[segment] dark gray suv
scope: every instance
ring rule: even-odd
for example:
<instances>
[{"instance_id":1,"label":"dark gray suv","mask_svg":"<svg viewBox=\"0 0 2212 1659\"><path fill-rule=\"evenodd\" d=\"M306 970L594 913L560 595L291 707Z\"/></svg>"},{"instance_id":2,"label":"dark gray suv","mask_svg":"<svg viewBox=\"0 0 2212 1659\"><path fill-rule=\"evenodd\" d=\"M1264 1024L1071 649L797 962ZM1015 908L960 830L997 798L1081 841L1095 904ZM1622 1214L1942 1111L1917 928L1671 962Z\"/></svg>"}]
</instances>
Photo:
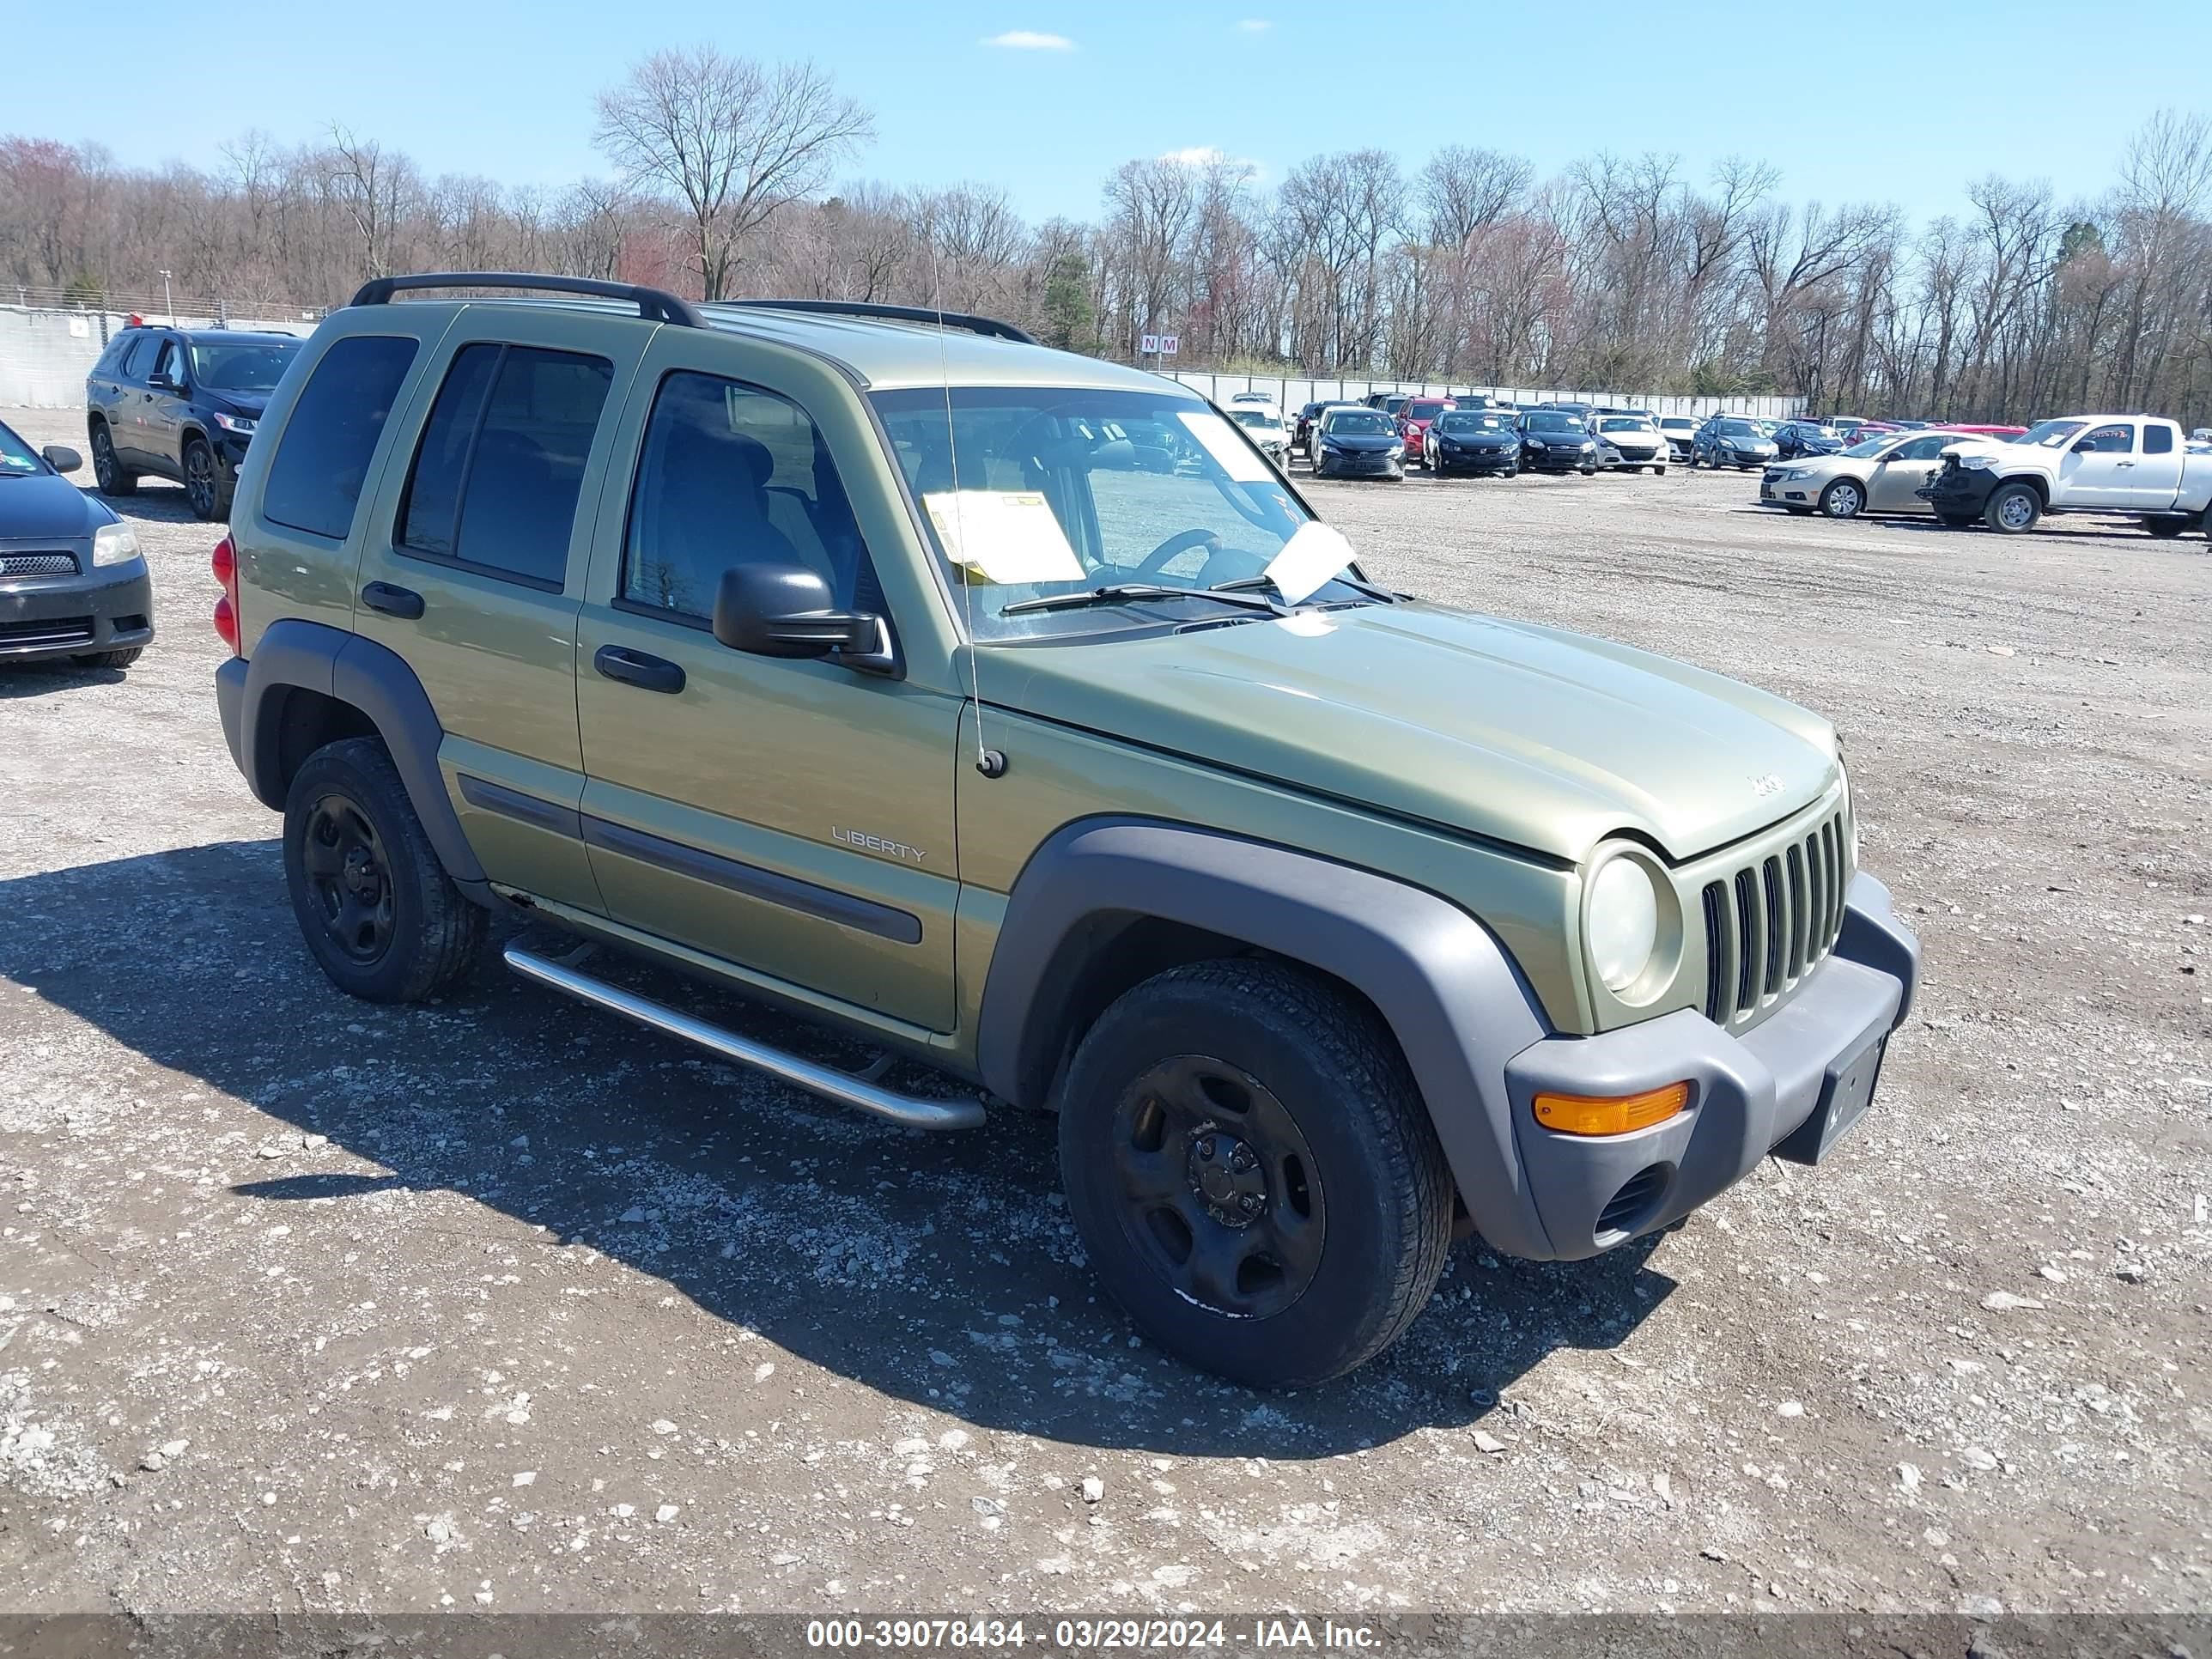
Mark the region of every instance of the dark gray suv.
<instances>
[{"instance_id":1,"label":"dark gray suv","mask_svg":"<svg viewBox=\"0 0 2212 1659\"><path fill-rule=\"evenodd\" d=\"M184 483L192 511L201 520L227 520L237 472L271 392L301 343L295 336L275 332L138 326L118 333L87 378L88 434L98 489L109 496L132 494L143 474L167 477Z\"/></svg>"}]
</instances>

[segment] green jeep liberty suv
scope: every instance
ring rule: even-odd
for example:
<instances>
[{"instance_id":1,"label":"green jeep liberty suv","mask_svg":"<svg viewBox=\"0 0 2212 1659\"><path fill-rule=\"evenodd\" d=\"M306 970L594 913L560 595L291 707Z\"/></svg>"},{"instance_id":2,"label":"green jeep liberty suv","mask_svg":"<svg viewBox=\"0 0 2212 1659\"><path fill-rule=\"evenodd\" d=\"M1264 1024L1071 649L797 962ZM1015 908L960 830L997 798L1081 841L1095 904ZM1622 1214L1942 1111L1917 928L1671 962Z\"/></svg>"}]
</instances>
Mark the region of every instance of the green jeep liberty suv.
<instances>
[{"instance_id":1,"label":"green jeep liberty suv","mask_svg":"<svg viewBox=\"0 0 2212 1659\"><path fill-rule=\"evenodd\" d=\"M1429 605L1376 586L1239 427L1174 381L1052 349L988 319L839 302L692 304L654 290L576 279L452 272L374 281L319 327L276 391L240 475L230 535L216 550L222 720L252 793L284 816L283 863L309 951L342 990L382 1001L425 998L469 969L494 911L523 915L829 1022L981 1086L955 1099L905 1093L682 1013L520 942L505 959L532 979L900 1123L963 1128L998 1103L1055 1109L1066 1202L1093 1269L1145 1332L1196 1364L1258 1385L1310 1384L1357 1367L1401 1334L1428 1299L1456 1226L1522 1258L1583 1259L1676 1221L1772 1154L1813 1162L1861 1115L1915 987L1918 947L1857 859L1846 770L1830 724L1757 690L1630 648ZM465 288L525 297L395 301L398 290Z\"/></svg>"}]
</instances>

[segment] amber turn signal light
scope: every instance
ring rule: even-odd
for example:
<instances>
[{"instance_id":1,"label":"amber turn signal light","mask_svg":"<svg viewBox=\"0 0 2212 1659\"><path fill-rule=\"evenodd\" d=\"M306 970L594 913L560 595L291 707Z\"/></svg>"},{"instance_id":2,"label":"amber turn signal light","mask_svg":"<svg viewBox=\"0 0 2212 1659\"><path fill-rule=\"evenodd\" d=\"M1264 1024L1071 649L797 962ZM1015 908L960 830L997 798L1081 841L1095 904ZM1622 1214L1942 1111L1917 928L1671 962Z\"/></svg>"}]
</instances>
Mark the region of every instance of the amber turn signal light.
<instances>
[{"instance_id":1,"label":"amber turn signal light","mask_svg":"<svg viewBox=\"0 0 2212 1659\"><path fill-rule=\"evenodd\" d=\"M1684 1080L1657 1089L1621 1097L1593 1097L1539 1092L1534 1098L1534 1112L1539 1122L1557 1133L1589 1136L1620 1134L1666 1121L1686 1109L1692 1085Z\"/></svg>"}]
</instances>

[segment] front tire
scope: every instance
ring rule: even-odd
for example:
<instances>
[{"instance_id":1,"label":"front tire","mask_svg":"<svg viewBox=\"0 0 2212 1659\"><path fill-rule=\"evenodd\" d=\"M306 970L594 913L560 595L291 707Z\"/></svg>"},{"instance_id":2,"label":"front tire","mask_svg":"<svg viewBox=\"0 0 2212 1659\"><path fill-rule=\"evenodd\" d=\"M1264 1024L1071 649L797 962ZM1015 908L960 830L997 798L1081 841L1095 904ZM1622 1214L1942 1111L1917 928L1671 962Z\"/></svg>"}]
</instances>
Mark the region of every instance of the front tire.
<instances>
[{"instance_id":1,"label":"front tire","mask_svg":"<svg viewBox=\"0 0 2212 1659\"><path fill-rule=\"evenodd\" d=\"M295 913L310 952L337 988L367 1000L397 1003L422 1000L469 970L486 936L488 914L463 896L444 869L413 807L396 767L379 738L357 737L327 744L310 756L292 781L284 808L283 860Z\"/></svg>"},{"instance_id":2,"label":"front tire","mask_svg":"<svg viewBox=\"0 0 2212 1659\"><path fill-rule=\"evenodd\" d=\"M197 518L206 523L226 520L230 507L233 482L223 476L223 471L210 446L201 437L188 440L181 454L189 506Z\"/></svg>"},{"instance_id":3,"label":"front tire","mask_svg":"<svg viewBox=\"0 0 2212 1659\"><path fill-rule=\"evenodd\" d=\"M1651 469L1654 477L1665 477L1668 469L1666 465L1657 465Z\"/></svg>"},{"instance_id":4,"label":"front tire","mask_svg":"<svg viewBox=\"0 0 2212 1659\"><path fill-rule=\"evenodd\" d=\"M2042 514L2042 505L2033 489L2025 483L2014 482L2000 485L1987 501L1983 516L1989 527L2006 535L2019 534L2033 530Z\"/></svg>"},{"instance_id":5,"label":"front tire","mask_svg":"<svg viewBox=\"0 0 2212 1659\"><path fill-rule=\"evenodd\" d=\"M136 494L139 482L137 474L123 470L113 447L112 434L105 420L93 423L88 435L97 488L102 495L127 496Z\"/></svg>"},{"instance_id":6,"label":"front tire","mask_svg":"<svg viewBox=\"0 0 2212 1659\"><path fill-rule=\"evenodd\" d=\"M1191 1364L1255 1387L1310 1387L1352 1370L1392 1343L1420 1312L1442 1271L1451 1231L1453 1184L1410 1071L1380 1017L1305 970L1285 963L1235 958L1173 969L1123 994L1086 1034L1071 1065L1060 1109L1059 1151L1070 1213L1100 1283L1147 1334Z\"/></svg>"},{"instance_id":7,"label":"front tire","mask_svg":"<svg viewBox=\"0 0 2212 1659\"><path fill-rule=\"evenodd\" d=\"M2146 528L2152 536L2162 538L2178 538L2189 526L2188 520L2179 518L2153 518L2146 520Z\"/></svg>"},{"instance_id":8,"label":"front tire","mask_svg":"<svg viewBox=\"0 0 2212 1659\"><path fill-rule=\"evenodd\" d=\"M79 655L73 658L72 661L80 666L95 670L124 670L136 663L143 653L144 647L133 647Z\"/></svg>"},{"instance_id":9,"label":"front tire","mask_svg":"<svg viewBox=\"0 0 2212 1659\"><path fill-rule=\"evenodd\" d=\"M1863 508L1865 501L1864 490L1856 481L1845 478L1832 481L1821 491L1818 503L1820 513L1832 519L1843 520L1856 517Z\"/></svg>"}]
</instances>

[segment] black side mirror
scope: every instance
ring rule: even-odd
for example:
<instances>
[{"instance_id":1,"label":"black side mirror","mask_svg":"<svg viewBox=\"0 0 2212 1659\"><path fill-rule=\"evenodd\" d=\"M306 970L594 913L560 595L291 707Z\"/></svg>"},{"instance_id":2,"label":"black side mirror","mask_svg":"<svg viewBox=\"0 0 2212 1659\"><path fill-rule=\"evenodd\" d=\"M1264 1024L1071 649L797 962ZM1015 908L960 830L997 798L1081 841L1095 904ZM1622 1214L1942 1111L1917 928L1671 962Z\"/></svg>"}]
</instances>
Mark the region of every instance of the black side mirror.
<instances>
[{"instance_id":1,"label":"black side mirror","mask_svg":"<svg viewBox=\"0 0 2212 1659\"><path fill-rule=\"evenodd\" d=\"M829 584L815 570L799 565L749 563L726 570L718 586L713 623L714 637L725 647L752 654L789 659L819 658L836 650L862 659L885 654L885 629L880 617L836 609Z\"/></svg>"},{"instance_id":2,"label":"black side mirror","mask_svg":"<svg viewBox=\"0 0 2212 1659\"><path fill-rule=\"evenodd\" d=\"M58 473L67 473L77 471L83 465L81 454L73 448L59 445L47 445L41 451L43 458Z\"/></svg>"},{"instance_id":3,"label":"black side mirror","mask_svg":"<svg viewBox=\"0 0 2212 1659\"><path fill-rule=\"evenodd\" d=\"M155 374L149 376L147 385L150 390L172 394L180 394L184 389L179 383L168 375L161 374Z\"/></svg>"}]
</instances>

